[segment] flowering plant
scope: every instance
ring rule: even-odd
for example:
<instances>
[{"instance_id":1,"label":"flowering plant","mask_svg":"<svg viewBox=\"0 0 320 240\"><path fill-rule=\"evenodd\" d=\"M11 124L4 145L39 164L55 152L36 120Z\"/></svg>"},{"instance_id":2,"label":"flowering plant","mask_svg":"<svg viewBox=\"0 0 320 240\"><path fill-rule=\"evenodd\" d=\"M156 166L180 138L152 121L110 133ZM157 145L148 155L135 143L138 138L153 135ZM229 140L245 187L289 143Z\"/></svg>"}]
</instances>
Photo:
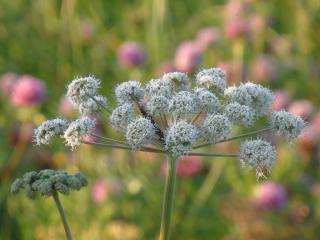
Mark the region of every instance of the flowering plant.
<instances>
[{"instance_id":1,"label":"flowering plant","mask_svg":"<svg viewBox=\"0 0 320 240\"><path fill-rule=\"evenodd\" d=\"M226 87L225 72L219 68L201 70L196 76L194 88L190 82L187 74L180 72L165 73L162 78L151 80L144 88L140 82L133 80L118 85L115 90L115 95L118 105L113 110L105 98L97 93L101 82L92 76L75 78L67 87L67 96L80 114L80 118L71 122L59 118L46 121L35 130L35 141L37 145L44 144L49 144L52 137L56 136L64 138L65 144L73 150L82 144L87 144L111 148L167 154L168 164L165 189L160 234L160 240L167 240L170 236L171 218L173 207L176 177L176 167L180 157L185 156L235 157L244 166L254 168L258 177L264 176L272 170L276 157L275 148L268 142L259 138L254 140L247 140L241 144L239 153L218 153L198 152L197 149L258 134L267 131L276 130L290 141L296 138L304 128L305 123L301 118L284 111L271 112L270 108L274 97L270 90L260 85L248 82L237 86ZM114 139L94 133L96 122L93 116L104 109L108 115L111 126L124 135L124 139ZM233 126L251 127L259 118L267 118L270 126L235 136L231 136ZM91 136L92 142L83 136Z\"/></svg>"}]
</instances>

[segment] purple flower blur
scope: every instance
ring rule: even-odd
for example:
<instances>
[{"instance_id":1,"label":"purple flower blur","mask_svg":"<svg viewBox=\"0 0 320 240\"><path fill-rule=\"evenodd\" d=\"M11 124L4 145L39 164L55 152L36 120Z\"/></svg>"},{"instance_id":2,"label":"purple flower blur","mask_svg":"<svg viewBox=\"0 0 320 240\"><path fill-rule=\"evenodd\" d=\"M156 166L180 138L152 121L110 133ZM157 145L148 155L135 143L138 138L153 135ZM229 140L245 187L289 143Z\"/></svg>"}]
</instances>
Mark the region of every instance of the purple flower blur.
<instances>
[{"instance_id":1,"label":"purple flower blur","mask_svg":"<svg viewBox=\"0 0 320 240\"><path fill-rule=\"evenodd\" d=\"M288 198L286 189L281 185L269 181L261 184L255 189L255 203L257 207L263 209L276 210L280 210L284 208L287 202L287 198Z\"/></svg>"},{"instance_id":2,"label":"purple flower blur","mask_svg":"<svg viewBox=\"0 0 320 240\"><path fill-rule=\"evenodd\" d=\"M46 96L46 89L44 83L40 80L28 75L24 75L20 77L19 77L12 88L11 101L12 104L17 107L29 107L40 104L41 103L45 100Z\"/></svg>"},{"instance_id":3,"label":"purple flower blur","mask_svg":"<svg viewBox=\"0 0 320 240\"><path fill-rule=\"evenodd\" d=\"M198 174L202 171L203 167L202 158L197 156L184 156L178 160L177 169L177 176L180 177L190 177L194 176ZM161 173L162 175L166 175L167 169L167 163L168 162L164 161L161 166Z\"/></svg>"},{"instance_id":4,"label":"purple flower blur","mask_svg":"<svg viewBox=\"0 0 320 240\"><path fill-rule=\"evenodd\" d=\"M93 184L91 195L94 202L94 203L99 204L103 203L106 199L107 198L108 190L107 182L104 180L97 180L96 182L95 180L94 186Z\"/></svg>"},{"instance_id":5,"label":"purple flower blur","mask_svg":"<svg viewBox=\"0 0 320 240\"><path fill-rule=\"evenodd\" d=\"M10 73L6 73L0 76L0 86L1 94L4 96L9 96L11 94L12 90L13 87L18 77L18 75L8 72Z\"/></svg>"},{"instance_id":6,"label":"purple flower blur","mask_svg":"<svg viewBox=\"0 0 320 240\"><path fill-rule=\"evenodd\" d=\"M122 44L118 50L118 62L120 66L124 68L128 68L132 67L139 66L145 63L145 53L143 49L138 43L132 42L126 42Z\"/></svg>"},{"instance_id":7,"label":"purple flower blur","mask_svg":"<svg viewBox=\"0 0 320 240\"><path fill-rule=\"evenodd\" d=\"M177 49L175 55L175 66L178 71L187 72L192 72L198 69L199 66L201 62L201 51L199 46L196 42L192 41L186 41L181 44Z\"/></svg>"}]
</instances>

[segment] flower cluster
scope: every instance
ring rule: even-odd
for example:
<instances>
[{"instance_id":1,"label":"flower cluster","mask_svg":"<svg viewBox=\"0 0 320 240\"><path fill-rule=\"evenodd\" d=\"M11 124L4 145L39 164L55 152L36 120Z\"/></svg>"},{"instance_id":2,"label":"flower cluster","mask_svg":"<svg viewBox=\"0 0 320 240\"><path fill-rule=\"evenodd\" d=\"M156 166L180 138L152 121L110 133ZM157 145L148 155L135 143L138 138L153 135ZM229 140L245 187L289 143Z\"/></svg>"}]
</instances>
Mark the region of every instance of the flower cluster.
<instances>
[{"instance_id":1,"label":"flower cluster","mask_svg":"<svg viewBox=\"0 0 320 240\"><path fill-rule=\"evenodd\" d=\"M153 79L145 85L135 80L131 80L120 84L115 88L115 95L118 105L111 111L105 99L97 93L101 83L92 76L76 79L69 84L67 94L70 100L79 111L81 118L69 123L65 120L57 119L45 122L35 131L35 140L37 144L48 144L50 139L54 136L61 136L65 139L65 143L73 149L83 143L117 148L166 153L176 158L187 155L202 155L193 150L224 141L235 139L230 136L233 126L252 127L259 118L268 118L270 125L267 130L276 129L291 141L299 135L305 126L302 119L287 112L272 112L271 107L274 97L270 90L260 85L248 82L235 86L227 87L224 70L218 68L204 69L196 74L194 83L190 81L187 74L180 72L165 73L161 78ZM266 141L259 139L245 142L241 145L240 153L234 154L245 165L255 168L260 176L265 170L270 171L276 158L275 149ZM98 140L94 142L83 141L82 136L90 134L95 127L95 121L90 117L103 109L108 110L110 126L123 133L124 141L94 135Z\"/></svg>"},{"instance_id":2,"label":"flower cluster","mask_svg":"<svg viewBox=\"0 0 320 240\"><path fill-rule=\"evenodd\" d=\"M70 190L79 190L88 184L86 177L80 173L78 173L71 175L63 171L56 171L47 169L36 172L34 171L26 173L20 178L16 179L13 183L11 187L11 193L17 194L21 189L25 190L26 195L30 198L34 199L38 193L42 196L53 196L54 192L58 192L66 195L69 194Z\"/></svg>"}]
</instances>

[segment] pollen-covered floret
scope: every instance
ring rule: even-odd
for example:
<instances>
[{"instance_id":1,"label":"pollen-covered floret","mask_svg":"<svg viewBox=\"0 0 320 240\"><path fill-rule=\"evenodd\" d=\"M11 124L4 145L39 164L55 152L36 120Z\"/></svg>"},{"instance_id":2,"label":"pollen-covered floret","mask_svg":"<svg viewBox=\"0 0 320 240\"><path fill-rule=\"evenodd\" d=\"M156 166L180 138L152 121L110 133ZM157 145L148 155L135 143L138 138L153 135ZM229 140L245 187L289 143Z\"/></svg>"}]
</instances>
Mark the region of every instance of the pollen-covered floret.
<instances>
[{"instance_id":1,"label":"pollen-covered floret","mask_svg":"<svg viewBox=\"0 0 320 240\"><path fill-rule=\"evenodd\" d=\"M126 140L129 145L134 149L132 150L137 150L141 148L143 145L151 143L153 139L155 139L156 134L155 132L155 128L151 121L149 119L142 117L140 117L129 124L127 128L126 135Z\"/></svg>"},{"instance_id":2,"label":"pollen-covered floret","mask_svg":"<svg viewBox=\"0 0 320 240\"><path fill-rule=\"evenodd\" d=\"M147 109L150 114L156 116L162 114L167 113L169 104L169 100L165 97L160 95L158 96L153 96L147 103Z\"/></svg>"},{"instance_id":3,"label":"pollen-covered floret","mask_svg":"<svg viewBox=\"0 0 320 240\"><path fill-rule=\"evenodd\" d=\"M68 126L68 122L66 120L57 118L58 119L48 120L44 122L36 129L35 130L34 137L34 141L35 141L37 145L44 144L49 144L50 141L52 137L57 136L63 136L64 133Z\"/></svg>"},{"instance_id":4,"label":"pollen-covered floret","mask_svg":"<svg viewBox=\"0 0 320 240\"><path fill-rule=\"evenodd\" d=\"M179 116L183 114L192 114L196 113L196 100L195 95L190 92L186 91L182 91L175 94L169 103L169 112L176 116Z\"/></svg>"},{"instance_id":5,"label":"pollen-covered floret","mask_svg":"<svg viewBox=\"0 0 320 240\"><path fill-rule=\"evenodd\" d=\"M264 176L264 170L266 170L270 172L275 161L276 157L276 151L275 149L270 143L260 139L256 140L247 140L241 145L239 154L239 158L242 165L245 166L251 167L255 169L256 169L257 177Z\"/></svg>"},{"instance_id":6,"label":"pollen-covered floret","mask_svg":"<svg viewBox=\"0 0 320 240\"><path fill-rule=\"evenodd\" d=\"M194 90L198 105L199 105L200 111L202 111L208 113L213 113L219 111L220 106L220 102L218 98L212 93L206 89L204 88L197 88Z\"/></svg>"},{"instance_id":7,"label":"pollen-covered floret","mask_svg":"<svg viewBox=\"0 0 320 240\"><path fill-rule=\"evenodd\" d=\"M146 88L146 92L147 92L149 96L161 96L169 98L172 94L172 89L170 85L170 81L167 79L153 79L147 84Z\"/></svg>"},{"instance_id":8,"label":"pollen-covered floret","mask_svg":"<svg viewBox=\"0 0 320 240\"><path fill-rule=\"evenodd\" d=\"M95 120L91 119L88 117L83 117L75 121L71 122L69 126L66 130L64 134L64 137L66 145L71 147L72 150L76 149L75 148L81 144L82 136L82 135L86 135L91 133L95 126Z\"/></svg>"},{"instance_id":9,"label":"pollen-covered floret","mask_svg":"<svg viewBox=\"0 0 320 240\"><path fill-rule=\"evenodd\" d=\"M73 104L75 107L82 102L88 100L91 96L95 96L97 93L97 89L100 88L100 81L98 80L93 76L89 76L87 77L80 77L73 80L67 87L67 96Z\"/></svg>"},{"instance_id":10,"label":"pollen-covered floret","mask_svg":"<svg viewBox=\"0 0 320 240\"><path fill-rule=\"evenodd\" d=\"M249 107L244 105L240 105L239 103L231 103L225 106L224 115L227 116L230 121L234 124L241 124L248 127L249 126L253 125L253 124L255 120L255 114L254 110Z\"/></svg>"},{"instance_id":11,"label":"pollen-covered floret","mask_svg":"<svg viewBox=\"0 0 320 240\"><path fill-rule=\"evenodd\" d=\"M189 89L189 81L188 76L186 73L178 72L171 72L163 75L162 79L165 81L168 81L172 90L176 92L183 91L188 91Z\"/></svg>"},{"instance_id":12,"label":"pollen-covered floret","mask_svg":"<svg viewBox=\"0 0 320 240\"><path fill-rule=\"evenodd\" d=\"M25 189L26 195L33 200L38 192L41 196L45 196L47 197L52 196L55 192L59 192L63 194L68 194L72 190L79 190L88 184L86 177L80 173L76 173L75 175L70 175L63 171L56 171L48 169L45 169L38 172L33 171L25 174L20 178L16 179L13 183L11 187L11 193L17 194L21 189Z\"/></svg>"},{"instance_id":13,"label":"pollen-covered floret","mask_svg":"<svg viewBox=\"0 0 320 240\"><path fill-rule=\"evenodd\" d=\"M205 69L199 72L196 76L196 82L198 86L207 88L211 91L218 93L222 93L225 89L226 85L226 76L224 70L220 68L211 68L209 69Z\"/></svg>"},{"instance_id":14,"label":"pollen-covered floret","mask_svg":"<svg viewBox=\"0 0 320 240\"><path fill-rule=\"evenodd\" d=\"M271 113L270 120L271 125L277 129L280 134L284 134L285 136L288 140L292 140L298 137L301 133L305 126L305 124L303 120L298 116L296 116L291 113L290 113L283 110Z\"/></svg>"},{"instance_id":15,"label":"pollen-covered floret","mask_svg":"<svg viewBox=\"0 0 320 240\"><path fill-rule=\"evenodd\" d=\"M194 126L184 121L180 121L172 125L167 131L165 137L165 147L174 157L178 157L190 153L192 149L192 145L195 144L198 136L198 133Z\"/></svg>"},{"instance_id":16,"label":"pollen-covered floret","mask_svg":"<svg viewBox=\"0 0 320 240\"><path fill-rule=\"evenodd\" d=\"M134 80L130 80L132 81L129 81L122 83L116 87L115 91L115 95L119 104L129 103L136 102L140 100L144 97L144 90L142 87L140 82Z\"/></svg>"},{"instance_id":17,"label":"pollen-covered floret","mask_svg":"<svg viewBox=\"0 0 320 240\"><path fill-rule=\"evenodd\" d=\"M106 98L100 95L92 97L95 99L90 98L87 100L80 103L77 107L78 110L81 115L85 115L94 114L100 111L102 107L106 107L107 106L107 102Z\"/></svg>"},{"instance_id":18,"label":"pollen-covered floret","mask_svg":"<svg viewBox=\"0 0 320 240\"><path fill-rule=\"evenodd\" d=\"M270 107L274 99L272 92L268 89L258 84L256 84L248 82L249 83L242 84L238 87L230 87L225 90L225 96L227 96L231 102L237 102L240 104L248 106L255 110L257 115L259 116L268 114L270 110Z\"/></svg>"},{"instance_id":19,"label":"pollen-covered floret","mask_svg":"<svg viewBox=\"0 0 320 240\"><path fill-rule=\"evenodd\" d=\"M119 106L120 107L115 108L111 115L109 119L110 124L115 128L121 130L125 130L127 126L134 118L134 112L133 105L128 103L124 104Z\"/></svg>"},{"instance_id":20,"label":"pollen-covered floret","mask_svg":"<svg viewBox=\"0 0 320 240\"><path fill-rule=\"evenodd\" d=\"M200 128L202 133L202 136L206 141L213 142L213 143L217 141L222 137L227 138L230 132L231 126L231 124L229 120L226 116L220 114L214 115L216 114L211 114L206 117L206 118Z\"/></svg>"}]
</instances>

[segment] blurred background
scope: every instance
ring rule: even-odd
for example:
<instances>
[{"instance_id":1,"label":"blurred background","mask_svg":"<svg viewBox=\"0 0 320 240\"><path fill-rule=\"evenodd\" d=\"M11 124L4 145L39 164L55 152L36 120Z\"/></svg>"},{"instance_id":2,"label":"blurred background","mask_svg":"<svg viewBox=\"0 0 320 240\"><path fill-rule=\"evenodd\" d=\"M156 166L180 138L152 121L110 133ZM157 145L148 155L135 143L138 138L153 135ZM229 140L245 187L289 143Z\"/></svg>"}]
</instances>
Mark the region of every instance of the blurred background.
<instances>
[{"instance_id":1,"label":"blurred background","mask_svg":"<svg viewBox=\"0 0 320 240\"><path fill-rule=\"evenodd\" d=\"M241 169L235 159L187 157L179 162L177 189L172 240L217 239L233 240L254 239L320 239L320 178L319 174L320 102L320 1L316 0L197 0L174 1L162 0L93 1L79 0L0 0L0 201L0 240L29 239L64 239L64 231L52 199L39 198L34 201L28 199L22 194L15 196L10 195L10 183L27 171L48 168L65 170L69 172L81 171L89 178L89 187L61 198L75 239L108 239L113 240L157 239L159 229L164 185L165 162L160 156L149 153L139 153L93 148L84 146L73 152L66 148L60 140L46 147L36 147L32 142L33 128L44 120L58 116L72 119L77 117L71 105L64 97L66 83L76 76L94 75L102 81L102 93L107 96L112 106L114 85L129 79L137 79L144 82L173 70L188 72L191 78L199 69L217 66L226 70L229 85L252 81L272 88L275 92L274 110L285 109L300 116L308 122L306 130L295 144L284 144L281 138L265 135L278 146L278 159L273 171L267 180L257 181L254 171ZM101 116L101 131L109 135L116 134L108 128L107 117ZM236 151L238 146L232 144L218 145L219 150Z\"/></svg>"}]
</instances>

